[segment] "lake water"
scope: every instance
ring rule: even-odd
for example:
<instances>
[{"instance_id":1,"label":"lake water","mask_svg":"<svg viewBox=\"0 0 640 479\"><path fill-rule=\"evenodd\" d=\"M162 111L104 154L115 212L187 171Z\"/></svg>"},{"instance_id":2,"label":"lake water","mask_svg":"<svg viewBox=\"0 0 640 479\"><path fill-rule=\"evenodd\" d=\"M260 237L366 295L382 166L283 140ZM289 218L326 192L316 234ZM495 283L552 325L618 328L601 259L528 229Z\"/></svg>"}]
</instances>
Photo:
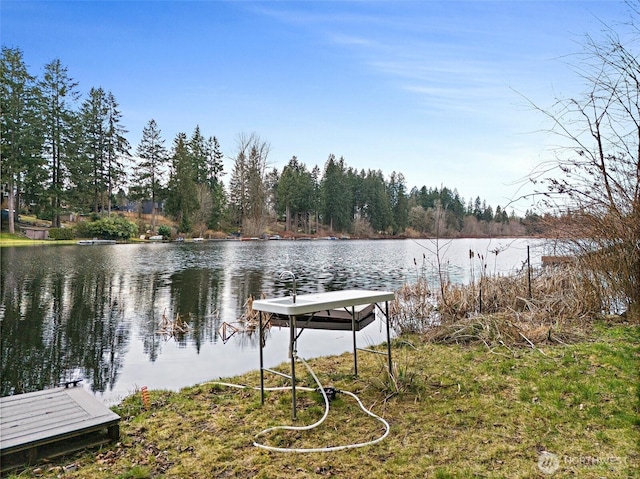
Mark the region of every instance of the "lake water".
<instances>
[{"instance_id":1,"label":"lake water","mask_svg":"<svg viewBox=\"0 0 640 479\"><path fill-rule=\"evenodd\" d=\"M222 323L237 323L248 295L288 296L290 284L279 280L279 273L287 269L296 273L298 294L356 288L393 291L420 275L437 285L438 258L450 281L466 282L483 268L490 274L507 274L523 267L527 258L527 245L531 246L532 266L539 265L543 242L524 239L458 239L449 241L409 240L221 241L197 243L171 243L85 246L75 245L16 247L2 248L0 288L1 395L38 390L81 377L84 386L107 404L113 404L140 387L176 389L208 380L236 375L259 367L256 339L237 334L225 343L218 332ZM299 339L298 355L308 358L351 351L351 332L306 330ZM288 330L273 328L269 333L264 351L267 368L288 360ZM386 339L383 324L378 320L358 334L358 346L378 344ZM163 315L171 320L178 315L189 325L185 332L170 336L162 326Z\"/></svg>"}]
</instances>

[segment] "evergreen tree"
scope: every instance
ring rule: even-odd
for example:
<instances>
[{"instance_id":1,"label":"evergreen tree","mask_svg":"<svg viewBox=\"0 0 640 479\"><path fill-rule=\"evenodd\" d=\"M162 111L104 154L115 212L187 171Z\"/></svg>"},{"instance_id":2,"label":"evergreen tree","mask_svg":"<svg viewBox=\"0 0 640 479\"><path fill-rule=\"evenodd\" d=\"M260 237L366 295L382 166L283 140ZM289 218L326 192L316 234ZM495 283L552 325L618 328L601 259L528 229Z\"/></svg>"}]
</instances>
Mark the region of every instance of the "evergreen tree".
<instances>
[{"instance_id":1,"label":"evergreen tree","mask_svg":"<svg viewBox=\"0 0 640 479\"><path fill-rule=\"evenodd\" d=\"M376 171L369 170L366 175L364 182L364 216L368 221L371 227L378 232L385 232L391 228L393 220L392 211L383 173L380 170Z\"/></svg>"},{"instance_id":2,"label":"evergreen tree","mask_svg":"<svg viewBox=\"0 0 640 479\"><path fill-rule=\"evenodd\" d=\"M106 94L102 88L91 88L88 98L81 105L80 114L82 130L82 154L70 172L71 182L75 191L76 205L91 201L93 212L98 212L101 208L105 191L105 157L108 109L106 99Z\"/></svg>"},{"instance_id":3,"label":"evergreen tree","mask_svg":"<svg viewBox=\"0 0 640 479\"><path fill-rule=\"evenodd\" d=\"M313 220L315 223L315 228L316 232L318 228L318 224L319 210L321 201L320 197L320 183L321 171L319 167L315 165L311 172L311 178L313 186L311 200L311 205Z\"/></svg>"},{"instance_id":4,"label":"evergreen tree","mask_svg":"<svg viewBox=\"0 0 640 479\"><path fill-rule=\"evenodd\" d=\"M128 132L121 124L122 114L119 109L119 106L113 94L109 91L106 98L107 110L107 123L106 146L105 150L106 158L105 164L106 168L107 195L108 199L107 209L109 214L111 213L113 191L121 186L125 179L124 159L130 159L130 144L124 135Z\"/></svg>"},{"instance_id":5,"label":"evergreen tree","mask_svg":"<svg viewBox=\"0 0 640 479\"><path fill-rule=\"evenodd\" d=\"M493 210L491 206L490 205L485 207L483 213L482 217L483 221L488 222L494 221L493 220Z\"/></svg>"},{"instance_id":6,"label":"evergreen tree","mask_svg":"<svg viewBox=\"0 0 640 479\"><path fill-rule=\"evenodd\" d=\"M152 227L155 231L157 208L157 203L162 187L161 182L165 172L164 168L167 162L168 158L161 132L153 118L143 129L143 135L140 143L137 148L137 153L139 160L134 177L134 181L140 190L139 193L143 198L150 198L152 203Z\"/></svg>"},{"instance_id":7,"label":"evergreen tree","mask_svg":"<svg viewBox=\"0 0 640 479\"><path fill-rule=\"evenodd\" d=\"M172 163L170 175L166 205L166 209L167 213L175 217L179 224L179 230L185 233L191 231L192 225L192 216L198 207L198 203L197 184L195 180L196 176L193 159L189 152L186 134L180 132L176 137L174 141L173 151L171 159Z\"/></svg>"},{"instance_id":8,"label":"evergreen tree","mask_svg":"<svg viewBox=\"0 0 640 479\"><path fill-rule=\"evenodd\" d=\"M65 183L68 177L69 168L73 168L73 162L78 160L78 133L77 128L78 122L77 115L73 108L79 96L76 83L68 75L67 70L57 58L45 66L43 77L39 85L42 95L42 116L44 121L45 143L45 151L49 161L50 175L51 181L49 191L52 223L52 227L60 227L60 216L63 199L65 195Z\"/></svg>"},{"instance_id":9,"label":"evergreen tree","mask_svg":"<svg viewBox=\"0 0 640 479\"><path fill-rule=\"evenodd\" d=\"M278 187L280 180L280 175L277 168L273 167L265 176L265 188L267 193L266 206L266 210L267 214L277 217L277 211L278 207L277 194Z\"/></svg>"},{"instance_id":10,"label":"evergreen tree","mask_svg":"<svg viewBox=\"0 0 640 479\"><path fill-rule=\"evenodd\" d=\"M403 233L408 224L408 200L406 194L406 187L404 175L393 171L388 185L388 193L393 215L393 234Z\"/></svg>"},{"instance_id":11,"label":"evergreen tree","mask_svg":"<svg viewBox=\"0 0 640 479\"><path fill-rule=\"evenodd\" d=\"M190 160L192 165L193 177L192 179L195 184L197 203L197 208L192 214L194 226L200 229L199 236L202 236L209 215L212 207L212 202L211 193L207 184L207 159L206 142L204 137L201 132L199 125L197 125L191 137L186 144ZM171 190L168 195L172 195Z\"/></svg>"},{"instance_id":12,"label":"evergreen tree","mask_svg":"<svg viewBox=\"0 0 640 479\"><path fill-rule=\"evenodd\" d=\"M225 205L225 193L222 178L225 174L223 170L223 154L216 136L212 136L206 141L207 167L207 181L211 197L211 209L207 219L207 224L210 229L219 229L222 216Z\"/></svg>"},{"instance_id":13,"label":"evergreen tree","mask_svg":"<svg viewBox=\"0 0 640 479\"><path fill-rule=\"evenodd\" d=\"M329 226L331 230L344 231L348 231L353 219L352 214L352 205L351 192L348 187L344 158L335 161L335 156L331 153L325 165L324 173L321 185L322 216L323 222Z\"/></svg>"},{"instance_id":14,"label":"evergreen tree","mask_svg":"<svg viewBox=\"0 0 640 479\"><path fill-rule=\"evenodd\" d=\"M247 174L248 172L249 202L248 216L251 225L248 231L252 234L257 234L261 233L263 228L264 214L266 210L266 200L267 194L266 190L265 177L268 153L270 148L268 144L260 141L257 136L255 140L251 145L249 152Z\"/></svg>"},{"instance_id":15,"label":"evergreen tree","mask_svg":"<svg viewBox=\"0 0 640 479\"><path fill-rule=\"evenodd\" d=\"M285 231L291 231L291 220L292 206L294 202L295 188L295 173L298 167L297 157L293 156L289 163L284 167L277 184L276 194L277 204L277 213L285 215Z\"/></svg>"},{"instance_id":16,"label":"evergreen tree","mask_svg":"<svg viewBox=\"0 0 640 479\"><path fill-rule=\"evenodd\" d=\"M229 189L228 204L230 217L235 227L239 229L242 227L242 222L247 208L248 200L247 196L248 192L246 184L246 171L247 167L244 150L239 150L235 158L229 184Z\"/></svg>"},{"instance_id":17,"label":"evergreen tree","mask_svg":"<svg viewBox=\"0 0 640 479\"><path fill-rule=\"evenodd\" d=\"M188 150L191 157L194 173L194 181L198 184L203 184L207 182L208 176L208 155L206 141L201 132L199 125L197 125L191 137L187 143Z\"/></svg>"},{"instance_id":18,"label":"evergreen tree","mask_svg":"<svg viewBox=\"0 0 640 479\"><path fill-rule=\"evenodd\" d=\"M351 214L352 218L357 219L363 218L363 213L365 206L365 201L364 182L365 174L364 170L360 172L353 168L348 168L346 173L347 181L351 195Z\"/></svg>"},{"instance_id":19,"label":"evergreen tree","mask_svg":"<svg viewBox=\"0 0 640 479\"><path fill-rule=\"evenodd\" d=\"M479 196L475 199L473 206L473 213L472 213L476 218L479 221L483 220L482 219L483 210L481 200Z\"/></svg>"},{"instance_id":20,"label":"evergreen tree","mask_svg":"<svg viewBox=\"0 0 640 479\"><path fill-rule=\"evenodd\" d=\"M502 210L500 205L498 205L495 212L494 219L495 222L501 222L502 220Z\"/></svg>"},{"instance_id":21,"label":"evergreen tree","mask_svg":"<svg viewBox=\"0 0 640 479\"><path fill-rule=\"evenodd\" d=\"M299 162L295 155L284 168L278 182L277 195L279 211L285 213L286 223L285 230L296 229L301 226L308 232L310 231L310 218L313 212L314 205L313 201L314 189L314 181L311 173L307 171L306 165Z\"/></svg>"},{"instance_id":22,"label":"evergreen tree","mask_svg":"<svg viewBox=\"0 0 640 479\"><path fill-rule=\"evenodd\" d=\"M217 229L219 225L224 205L224 189L221 179L223 175L222 153L216 136L205 139L197 125L187 144L192 163L198 198L198 209L194 214L194 220L201 225L205 225L211 229Z\"/></svg>"},{"instance_id":23,"label":"evergreen tree","mask_svg":"<svg viewBox=\"0 0 640 479\"><path fill-rule=\"evenodd\" d=\"M465 212L464 201L459 196L458 192L454 189L453 191L446 187L441 187L438 197L441 205L445 212L447 229L448 228L453 231L460 231L464 223L464 218Z\"/></svg>"},{"instance_id":24,"label":"evergreen tree","mask_svg":"<svg viewBox=\"0 0 640 479\"><path fill-rule=\"evenodd\" d=\"M0 174L7 188L9 215L9 233L15 233L15 228L13 211L20 208L20 192L29 178L36 179L36 184L44 175L44 165L40 155L43 141L42 132L37 109L38 91L35 84L35 77L29 74L21 50L3 47L0 62L0 104L1 120L0 141L2 162L0 162L1 170Z\"/></svg>"}]
</instances>

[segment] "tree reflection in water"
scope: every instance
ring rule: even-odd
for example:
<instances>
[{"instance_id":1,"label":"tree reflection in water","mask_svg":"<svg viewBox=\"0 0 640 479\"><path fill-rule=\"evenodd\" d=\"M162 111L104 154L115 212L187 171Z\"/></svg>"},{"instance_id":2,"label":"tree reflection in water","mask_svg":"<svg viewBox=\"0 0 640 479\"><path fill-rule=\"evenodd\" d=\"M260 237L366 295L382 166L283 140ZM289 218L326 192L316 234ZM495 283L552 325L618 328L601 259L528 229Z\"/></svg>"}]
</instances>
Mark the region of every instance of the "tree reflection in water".
<instances>
[{"instance_id":1,"label":"tree reflection in water","mask_svg":"<svg viewBox=\"0 0 640 479\"><path fill-rule=\"evenodd\" d=\"M86 387L100 393L130 388L139 379L157 387L176 387L222 375L235 374L257 367L254 354L243 354L244 349L257 348L257 335L240 335L225 346L217 335L222 322L233 323L240 320L247 297L289 295L287 285L278 279L280 271L289 270L296 273L299 294L354 288L395 290L405 282L414 280L417 273L413 258L422 258L425 250L417 241L307 241L215 242L176 244L143 244L100 246L78 246L10 247L1 249L0 303L1 395L45 389L72 379L82 378ZM453 240L446 263L451 281L464 280L469 248L489 251L496 247L497 240ZM307 340L308 354L339 354L350 348L350 339L317 334L318 341ZM519 266L526 255L527 240L508 240L508 252L503 249L498 260L507 264L498 273ZM280 346L265 349L273 361L282 361L287 350L280 345L286 332L271 331L267 343ZM162 314L169 318L181 317L186 327L170 337L163 335ZM437 276L430 262L426 269L431 281ZM124 374L129 384L115 386Z\"/></svg>"},{"instance_id":2,"label":"tree reflection in water","mask_svg":"<svg viewBox=\"0 0 640 479\"><path fill-rule=\"evenodd\" d=\"M124 292L125 282L121 274L115 275L99 268L92 272L87 268L80 268L72 275L57 270L47 275L48 269L40 269L38 264L34 268L22 269L16 268L6 273L4 266L7 259L3 257L3 278L1 291L3 311L1 338L2 364L2 395L39 390L81 377L90 382L93 390L104 391L116 381L129 339L129 332L124 323Z\"/></svg>"}]
</instances>

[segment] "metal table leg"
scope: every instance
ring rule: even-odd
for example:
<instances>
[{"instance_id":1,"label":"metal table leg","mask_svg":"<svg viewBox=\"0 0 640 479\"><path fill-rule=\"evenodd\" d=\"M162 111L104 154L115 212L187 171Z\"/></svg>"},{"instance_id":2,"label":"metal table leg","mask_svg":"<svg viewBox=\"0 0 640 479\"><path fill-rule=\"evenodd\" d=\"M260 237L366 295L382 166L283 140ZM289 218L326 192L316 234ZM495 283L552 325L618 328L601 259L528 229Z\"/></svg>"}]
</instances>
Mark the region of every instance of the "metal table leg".
<instances>
[{"instance_id":1,"label":"metal table leg","mask_svg":"<svg viewBox=\"0 0 640 479\"><path fill-rule=\"evenodd\" d=\"M292 420L296 421L296 386L295 365L297 353L297 349L296 342L297 344L296 327L296 316L290 316L290 344L291 366L292 399Z\"/></svg>"},{"instance_id":2,"label":"metal table leg","mask_svg":"<svg viewBox=\"0 0 640 479\"><path fill-rule=\"evenodd\" d=\"M388 366L389 374L392 378L393 374L392 364L391 347L390 335L389 306L388 301L385 301L385 310L386 322L387 344Z\"/></svg>"},{"instance_id":3,"label":"metal table leg","mask_svg":"<svg viewBox=\"0 0 640 479\"><path fill-rule=\"evenodd\" d=\"M261 400L261 404L264 405L264 371L263 348L263 314L261 311L259 314L259 349L260 371L260 378Z\"/></svg>"},{"instance_id":4,"label":"metal table leg","mask_svg":"<svg viewBox=\"0 0 640 479\"><path fill-rule=\"evenodd\" d=\"M356 327L355 308L352 306L351 310L352 324L353 347L354 361L354 375L356 376L358 375L357 358L357 352L356 331Z\"/></svg>"}]
</instances>

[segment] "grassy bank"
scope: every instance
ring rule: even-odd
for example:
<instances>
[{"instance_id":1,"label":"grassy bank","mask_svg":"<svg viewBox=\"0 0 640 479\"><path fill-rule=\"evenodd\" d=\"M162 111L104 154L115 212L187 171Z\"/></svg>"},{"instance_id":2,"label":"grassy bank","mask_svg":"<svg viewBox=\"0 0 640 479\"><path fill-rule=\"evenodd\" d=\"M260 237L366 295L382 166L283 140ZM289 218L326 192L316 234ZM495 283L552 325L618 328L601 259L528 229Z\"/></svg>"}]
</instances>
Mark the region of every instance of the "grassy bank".
<instances>
[{"instance_id":1,"label":"grassy bank","mask_svg":"<svg viewBox=\"0 0 640 479\"><path fill-rule=\"evenodd\" d=\"M65 240L54 240L50 239L44 240L33 240L22 235L6 233L0 233L0 247L7 246L5 247L14 246L28 246L49 245L53 246L66 245L73 245L77 244L80 238ZM145 241L137 238L132 238L127 241L132 243L141 242Z\"/></svg>"},{"instance_id":2,"label":"grassy bank","mask_svg":"<svg viewBox=\"0 0 640 479\"><path fill-rule=\"evenodd\" d=\"M351 376L352 358L350 354L310 361L322 383L357 393L365 405L391 423L391 432L385 440L373 446L339 452L302 454L265 452L252 445L256 433L273 425L290 424L290 392L268 392L265 406L260 405L260 392L208 383L174 392L152 391L149 411L144 409L140 395L133 395L114 408L123 418L120 443L22 471L18 477L121 478L242 477L287 478L322 477L377 478L402 477L491 477L522 478L551 477L639 477L639 393L638 378L640 333L637 326L597 324L589 336L574 344L538 346L534 349L427 343L416 336L396 340L393 350L397 381L390 381L385 372L383 355L359 354L359 378ZM385 431L379 422L363 413L351 397L339 394L325 423L309 432L273 432L259 439L277 447L317 447L361 442L377 438ZM319 393L299 392L298 426L313 423L323 415L323 401ZM556 454L558 468L554 475L543 474L537 462L544 451ZM259 385L257 372L227 380L239 384ZM302 376L303 385L315 387L310 376ZM270 386L287 383L269 376Z\"/></svg>"},{"instance_id":3,"label":"grassy bank","mask_svg":"<svg viewBox=\"0 0 640 479\"><path fill-rule=\"evenodd\" d=\"M0 247L5 246L19 246L42 245L46 244L49 245L72 244L76 244L78 240L33 240L23 235L6 233L0 233Z\"/></svg>"}]
</instances>

